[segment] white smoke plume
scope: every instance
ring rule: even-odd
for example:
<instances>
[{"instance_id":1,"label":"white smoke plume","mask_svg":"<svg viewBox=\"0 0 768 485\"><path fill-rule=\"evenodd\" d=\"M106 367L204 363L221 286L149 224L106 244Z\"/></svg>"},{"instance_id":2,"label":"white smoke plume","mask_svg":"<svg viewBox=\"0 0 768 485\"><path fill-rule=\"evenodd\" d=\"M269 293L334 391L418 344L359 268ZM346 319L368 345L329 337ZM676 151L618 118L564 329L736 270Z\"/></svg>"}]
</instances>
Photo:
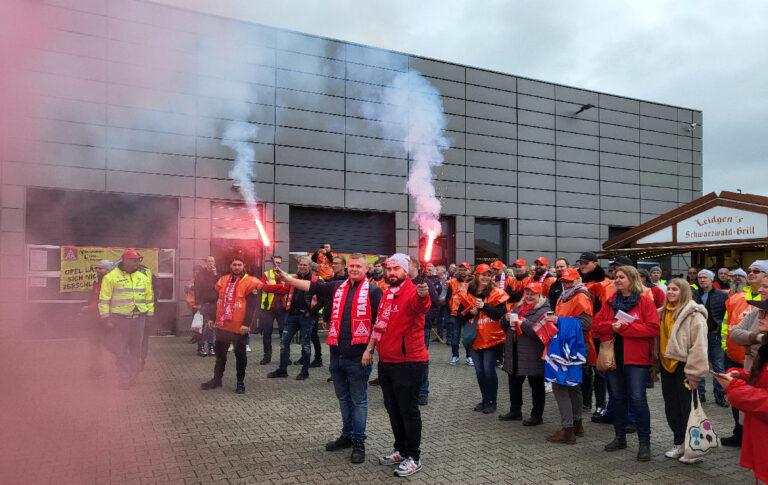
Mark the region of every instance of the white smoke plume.
<instances>
[{"instance_id":1,"label":"white smoke plume","mask_svg":"<svg viewBox=\"0 0 768 485\"><path fill-rule=\"evenodd\" d=\"M255 125L239 122L230 122L224 130L222 144L235 151L235 160L233 168L229 171L229 175L235 183L244 200L253 213L255 218L259 217L255 206L258 200L255 185L253 181L255 174L255 151L250 141L255 140L258 130Z\"/></svg>"},{"instance_id":2,"label":"white smoke plume","mask_svg":"<svg viewBox=\"0 0 768 485\"><path fill-rule=\"evenodd\" d=\"M256 147L259 131L258 125L252 122L254 115L252 108L258 101L259 62L263 60L258 53L249 53L245 59L238 59L238 52L243 53L243 44L238 51L238 36L220 35L202 41L199 55L200 65L211 64L219 68L224 67L222 72L218 72L210 66L206 67L207 79L202 83L213 81L216 85L216 95L221 97L219 108L221 144L234 151L234 164L228 174L248 207L265 245L270 243L262 222L263 214L259 213L257 204L259 200L255 183L257 165Z\"/></svg>"},{"instance_id":3,"label":"white smoke plume","mask_svg":"<svg viewBox=\"0 0 768 485\"><path fill-rule=\"evenodd\" d=\"M393 89L386 90L382 98L381 112L376 117L393 126L401 126L400 130L405 130L396 137L402 139L411 160L411 164L406 189L415 202L414 220L423 235L429 235L433 238L441 234L441 225L439 221L441 206L435 191L432 168L442 165L444 159L442 151L450 147L450 141L443 135L447 122L438 90L416 70L410 70L396 75L392 82Z\"/></svg>"}]
</instances>

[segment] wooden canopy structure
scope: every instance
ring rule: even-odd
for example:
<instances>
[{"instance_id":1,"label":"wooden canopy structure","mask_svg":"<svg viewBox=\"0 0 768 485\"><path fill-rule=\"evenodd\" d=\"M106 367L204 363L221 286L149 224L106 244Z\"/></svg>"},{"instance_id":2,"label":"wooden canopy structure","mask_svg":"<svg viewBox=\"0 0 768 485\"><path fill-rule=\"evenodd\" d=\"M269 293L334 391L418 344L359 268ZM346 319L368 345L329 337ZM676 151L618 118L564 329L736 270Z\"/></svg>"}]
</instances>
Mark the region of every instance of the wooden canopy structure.
<instances>
[{"instance_id":1,"label":"wooden canopy structure","mask_svg":"<svg viewBox=\"0 0 768 485\"><path fill-rule=\"evenodd\" d=\"M718 195L714 191L609 239L603 243L601 255L607 258L623 255L644 259L665 255L702 251L725 250L757 250L768 246L768 197L724 191Z\"/></svg>"}]
</instances>

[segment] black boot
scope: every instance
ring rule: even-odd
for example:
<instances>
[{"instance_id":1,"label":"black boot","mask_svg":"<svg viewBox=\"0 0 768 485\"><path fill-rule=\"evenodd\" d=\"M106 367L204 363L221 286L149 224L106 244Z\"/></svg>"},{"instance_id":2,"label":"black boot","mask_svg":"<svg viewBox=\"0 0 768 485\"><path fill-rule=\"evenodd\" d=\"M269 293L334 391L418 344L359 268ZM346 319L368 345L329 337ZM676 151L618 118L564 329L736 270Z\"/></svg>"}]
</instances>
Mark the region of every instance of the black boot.
<instances>
[{"instance_id":1,"label":"black boot","mask_svg":"<svg viewBox=\"0 0 768 485\"><path fill-rule=\"evenodd\" d=\"M214 378L209 381L202 383L200 387L203 390L209 390L214 389L220 387L222 387L222 383L220 379L219 379Z\"/></svg>"},{"instance_id":2,"label":"black boot","mask_svg":"<svg viewBox=\"0 0 768 485\"><path fill-rule=\"evenodd\" d=\"M524 419L522 423L523 426L537 426L543 424L543 420L541 416L531 416L529 417Z\"/></svg>"},{"instance_id":3,"label":"black boot","mask_svg":"<svg viewBox=\"0 0 768 485\"><path fill-rule=\"evenodd\" d=\"M309 365L310 368L319 368L323 366L323 363L321 358L317 358L313 360Z\"/></svg>"},{"instance_id":4,"label":"black boot","mask_svg":"<svg viewBox=\"0 0 768 485\"><path fill-rule=\"evenodd\" d=\"M352 444L353 449L350 458L351 463L356 464L363 463L365 460L365 447L363 442L355 440Z\"/></svg>"},{"instance_id":5,"label":"black boot","mask_svg":"<svg viewBox=\"0 0 768 485\"><path fill-rule=\"evenodd\" d=\"M646 462L651 460L650 440L646 439L640 441L637 456L637 461Z\"/></svg>"},{"instance_id":6,"label":"black boot","mask_svg":"<svg viewBox=\"0 0 768 485\"><path fill-rule=\"evenodd\" d=\"M238 381L236 387L235 392L238 394L245 394L245 389L244 382L242 381Z\"/></svg>"},{"instance_id":7,"label":"black boot","mask_svg":"<svg viewBox=\"0 0 768 485\"><path fill-rule=\"evenodd\" d=\"M266 365L270 363L271 361L271 355L264 355L264 356L260 362L260 365Z\"/></svg>"},{"instance_id":8,"label":"black boot","mask_svg":"<svg viewBox=\"0 0 768 485\"><path fill-rule=\"evenodd\" d=\"M522 420L523 418L522 414L520 411L516 411L510 410L508 413L497 416L500 421L515 421Z\"/></svg>"},{"instance_id":9,"label":"black boot","mask_svg":"<svg viewBox=\"0 0 768 485\"><path fill-rule=\"evenodd\" d=\"M723 446L734 447L741 447L742 443L742 435L743 429L742 425L736 425L732 436L724 438L720 441Z\"/></svg>"},{"instance_id":10,"label":"black boot","mask_svg":"<svg viewBox=\"0 0 768 485\"><path fill-rule=\"evenodd\" d=\"M326 443L326 451L336 451L352 447L353 444L351 439L348 437L340 436L336 440Z\"/></svg>"},{"instance_id":11,"label":"black boot","mask_svg":"<svg viewBox=\"0 0 768 485\"><path fill-rule=\"evenodd\" d=\"M627 448L626 435L616 435L614 439L609 443L604 446L605 451L611 452Z\"/></svg>"}]
</instances>

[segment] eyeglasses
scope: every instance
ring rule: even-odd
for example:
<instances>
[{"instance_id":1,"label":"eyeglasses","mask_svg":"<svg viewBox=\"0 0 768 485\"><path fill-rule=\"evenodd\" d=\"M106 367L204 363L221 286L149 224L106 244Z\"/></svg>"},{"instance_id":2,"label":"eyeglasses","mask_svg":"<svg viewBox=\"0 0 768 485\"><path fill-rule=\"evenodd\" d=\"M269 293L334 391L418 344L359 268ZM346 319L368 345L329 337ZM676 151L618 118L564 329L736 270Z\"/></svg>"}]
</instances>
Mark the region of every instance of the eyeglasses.
<instances>
[{"instance_id":1,"label":"eyeglasses","mask_svg":"<svg viewBox=\"0 0 768 485\"><path fill-rule=\"evenodd\" d=\"M764 273L763 271L759 270L749 270L748 273L751 274L757 274Z\"/></svg>"}]
</instances>

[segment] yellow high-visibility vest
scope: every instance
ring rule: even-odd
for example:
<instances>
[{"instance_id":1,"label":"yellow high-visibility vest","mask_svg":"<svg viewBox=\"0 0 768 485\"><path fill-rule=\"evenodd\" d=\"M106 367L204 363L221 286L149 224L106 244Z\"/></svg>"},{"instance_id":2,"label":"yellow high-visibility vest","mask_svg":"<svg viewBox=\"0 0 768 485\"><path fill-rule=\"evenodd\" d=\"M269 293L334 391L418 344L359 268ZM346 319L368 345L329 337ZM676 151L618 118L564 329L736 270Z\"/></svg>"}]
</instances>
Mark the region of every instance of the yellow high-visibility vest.
<instances>
[{"instance_id":1,"label":"yellow high-visibility vest","mask_svg":"<svg viewBox=\"0 0 768 485\"><path fill-rule=\"evenodd\" d=\"M150 315L154 315L154 294L153 294L151 273L145 272L140 269L132 273L125 272L118 266L103 277L99 298L99 312L101 316L107 316L111 314L127 316L137 313L146 313Z\"/></svg>"},{"instance_id":2,"label":"yellow high-visibility vest","mask_svg":"<svg viewBox=\"0 0 768 485\"><path fill-rule=\"evenodd\" d=\"M264 310L271 308L272 304L275 294L273 293L262 292L261 303L261 309ZM273 268L263 273L267 280L266 284L271 285L276 284L276 274Z\"/></svg>"}]
</instances>

